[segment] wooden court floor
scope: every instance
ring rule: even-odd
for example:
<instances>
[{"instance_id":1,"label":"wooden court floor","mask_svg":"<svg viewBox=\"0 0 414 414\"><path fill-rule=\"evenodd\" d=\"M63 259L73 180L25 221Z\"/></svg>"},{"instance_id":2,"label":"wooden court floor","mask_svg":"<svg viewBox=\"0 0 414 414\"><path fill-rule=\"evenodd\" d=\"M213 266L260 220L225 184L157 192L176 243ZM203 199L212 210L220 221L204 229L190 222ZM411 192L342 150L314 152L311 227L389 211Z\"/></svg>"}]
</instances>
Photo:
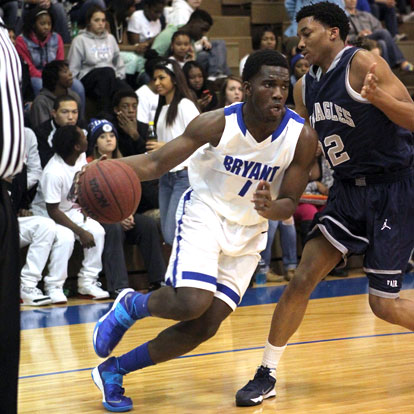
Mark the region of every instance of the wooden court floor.
<instances>
[{"instance_id":1,"label":"wooden court floor","mask_svg":"<svg viewBox=\"0 0 414 414\"><path fill-rule=\"evenodd\" d=\"M266 401L259 407L235 407L234 393L251 378L256 366L260 363L274 304L267 302L269 288L250 289L250 297L257 297L245 306L239 307L223 324L216 336L185 357L129 374L124 379L126 394L134 400L133 413L202 414L257 414L266 413L291 414L314 413L322 414L377 413L414 414L414 335L401 327L389 325L374 317L369 308L366 293L336 297L336 287L327 280L325 297L312 299L303 323L291 340L278 368L277 397ZM22 331L19 391L19 413L34 413L73 414L106 412L101 403L101 394L91 380L90 372L101 360L94 354L91 338L95 322L110 304L82 305L73 300L69 306L30 310L24 313L24 327ZM116 349L113 355L119 355L150 339L172 322L148 318L136 323ZM77 320L86 322L65 323L68 313L76 308ZM401 296L414 299L414 288L402 290Z\"/></svg>"}]
</instances>

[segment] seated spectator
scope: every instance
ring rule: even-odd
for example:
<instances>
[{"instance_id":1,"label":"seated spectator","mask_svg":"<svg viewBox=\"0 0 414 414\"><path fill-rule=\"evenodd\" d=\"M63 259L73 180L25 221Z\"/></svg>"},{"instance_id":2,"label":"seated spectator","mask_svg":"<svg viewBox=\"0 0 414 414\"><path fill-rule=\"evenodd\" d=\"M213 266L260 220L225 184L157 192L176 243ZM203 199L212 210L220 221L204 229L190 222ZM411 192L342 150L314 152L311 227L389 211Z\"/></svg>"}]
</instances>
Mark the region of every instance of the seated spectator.
<instances>
[{"instance_id":1,"label":"seated spectator","mask_svg":"<svg viewBox=\"0 0 414 414\"><path fill-rule=\"evenodd\" d=\"M42 167L43 169L54 154L52 142L54 134L58 128L68 125L77 125L79 121L79 113L77 100L70 96L63 96L56 98L50 118L34 129L38 143L38 148Z\"/></svg>"},{"instance_id":2,"label":"seated spectator","mask_svg":"<svg viewBox=\"0 0 414 414\"><path fill-rule=\"evenodd\" d=\"M384 22L385 27L389 32L395 41L403 40L407 39L407 35L403 33L399 34L399 33L396 4L395 0L371 0L370 2L371 14L378 20Z\"/></svg>"},{"instance_id":3,"label":"seated spectator","mask_svg":"<svg viewBox=\"0 0 414 414\"><path fill-rule=\"evenodd\" d=\"M188 33L192 41L197 43L195 44L196 59L204 68L209 77L213 80L227 76L230 72L227 63L227 53L224 41L217 41L209 42L205 36L213 24L213 20L209 13L200 9L196 9L191 15L187 23L183 25L179 24L177 25L170 23L155 39L151 47L157 51L160 56L167 56L173 34L179 29Z\"/></svg>"},{"instance_id":4,"label":"seated spectator","mask_svg":"<svg viewBox=\"0 0 414 414\"><path fill-rule=\"evenodd\" d=\"M183 70L184 74L186 77L189 86L194 92L196 95L198 105L203 113L217 108L218 102L217 96L213 89L214 85L208 81L205 73L203 68L200 64L195 61L189 61L184 65Z\"/></svg>"},{"instance_id":5,"label":"seated spectator","mask_svg":"<svg viewBox=\"0 0 414 414\"><path fill-rule=\"evenodd\" d=\"M109 293L101 289L98 276L102 269L102 254L104 246L105 234L104 230L100 224L89 217L85 218L79 206L67 198L75 176L87 162L85 154L88 144L85 134L78 126L68 125L58 129L53 138L53 148L55 153L44 169L42 174L37 192L32 204L32 210L35 214L53 219L66 240L70 242L71 248L66 257L60 257L62 269L66 266L72 253L75 240L79 240L83 248L84 259L78 274L78 293L96 299L104 299L109 297ZM64 299L63 286L67 277L67 275L55 275L45 291L50 298L56 297Z\"/></svg>"},{"instance_id":6,"label":"seated spectator","mask_svg":"<svg viewBox=\"0 0 414 414\"><path fill-rule=\"evenodd\" d=\"M345 0L346 10L350 23L350 31L348 37L348 42L353 43L358 42L360 38L367 37L376 40L382 51L383 58L387 61L391 68L398 67L402 70L412 72L414 68L413 64L407 61L398 47L389 31L383 28L381 22L371 14L366 12L360 11L356 9L356 0Z\"/></svg>"},{"instance_id":7,"label":"seated spectator","mask_svg":"<svg viewBox=\"0 0 414 414\"><path fill-rule=\"evenodd\" d=\"M196 53L196 60L199 61L212 81L225 77L230 74L226 59L227 54L225 42L222 40L214 40L210 42L205 34L202 38L194 43L194 50ZM188 23L193 12L199 9L202 3L202 0L174 0L172 4L171 11L167 17L167 22L172 25L179 27Z\"/></svg>"},{"instance_id":8,"label":"seated spectator","mask_svg":"<svg viewBox=\"0 0 414 414\"><path fill-rule=\"evenodd\" d=\"M133 45L135 53L123 53L122 55L126 64L127 74L135 76L141 72L144 68L145 61L144 56L145 52L149 49L155 37L161 32L162 28L160 17L162 16L166 1L164 0L144 0L142 3L144 9L135 11L129 18L127 32L128 44ZM135 85L131 85L135 88Z\"/></svg>"},{"instance_id":9,"label":"seated spectator","mask_svg":"<svg viewBox=\"0 0 414 414\"><path fill-rule=\"evenodd\" d=\"M232 75L227 77L223 83L220 92L219 103L219 107L224 107L230 105L234 103L243 101L243 89L242 85L243 85L241 78Z\"/></svg>"},{"instance_id":10,"label":"seated spectator","mask_svg":"<svg viewBox=\"0 0 414 414\"><path fill-rule=\"evenodd\" d=\"M17 37L16 44L16 48L19 54L29 66L29 70L32 86L36 96L43 86L42 76L42 72L46 64L54 60L64 60L64 47L62 39L60 35L53 31L53 23L52 16L47 10L39 8L35 8L26 14L24 21L23 34ZM79 96L84 96L84 89L82 85L79 81L74 81L72 87Z\"/></svg>"},{"instance_id":11,"label":"seated spectator","mask_svg":"<svg viewBox=\"0 0 414 414\"><path fill-rule=\"evenodd\" d=\"M92 6L88 11L86 17L86 30L81 30L78 35L74 38L70 47L68 55L69 67L74 77L80 80L84 86L85 90L87 96L93 98L96 102L98 110L110 111L111 107L111 101L113 94L116 90L124 88L129 86L122 80L126 78L124 64L120 55L120 50L114 37L105 30L106 19L104 10L98 6Z\"/></svg>"},{"instance_id":12,"label":"seated spectator","mask_svg":"<svg viewBox=\"0 0 414 414\"><path fill-rule=\"evenodd\" d=\"M107 287L112 297L116 297L122 289L128 287L128 275L125 262L124 251L124 242L138 246L142 255L148 274L149 290L154 290L160 287L164 279L166 268L161 246L160 238L157 223L153 218L140 214L134 214L120 223L112 224L102 224L106 232L103 256L103 269L107 282ZM96 120L90 123L88 137L90 147L92 151L88 160L97 159L105 154L109 159L122 157L117 145L117 132L113 125L107 120Z\"/></svg>"},{"instance_id":13,"label":"seated spectator","mask_svg":"<svg viewBox=\"0 0 414 414\"><path fill-rule=\"evenodd\" d=\"M25 142L26 150L25 165L23 171L14 177L11 188L12 202L18 216L19 227L20 247L28 247L25 263L21 270L21 286L20 295L23 305L40 306L49 304L66 302L66 298L50 297L43 294L38 285L42 278L42 274L49 257L48 273L44 278L44 290L48 291L55 278L65 278L67 270L61 263L71 250L70 245L58 229L54 221L49 218L35 215L29 210L29 206L33 199L37 185L42 173L35 135L31 129L25 127Z\"/></svg>"},{"instance_id":14,"label":"seated spectator","mask_svg":"<svg viewBox=\"0 0 414 414\"><path fill-rule=\"evenodd\" d=\"M60 35L62 39L65 44L69 44L71 41L71 37L69 32L68 23L68 17L62 2L47 0L25 0L23 8L23 20L25 20L27 14L31 14L34 8L47 10L53 18L54 26L54 30Z\"/></svg>"},{"instance_id":15,"label":"seated spectator","mask_svg":"<svg viewBox=\"0 0 414 414\"><path fill-rule=\"evenodd\" d=\"M81 100L78 94L70 89L73 82L72 74L69 69L68 63L62 60L57 60L47 63L42 72L42 77L43 87L33 102L30 111L30 119L32 128L36 127L51 117L51 112L53 108L56 98L62 96L70 96L78 103L78 107L82 108Z\"/></svg>"},{"instance_id":16,"label":"seated spectator","mask_svg":"<svg viewBox=\"0 0 414 414\"><path fill-rule=\"evenodd\" d=\"M135 92L129 89L125 89L115 92L112 103L113 111L113 115L110 119L112 120L116 130L117 130L117 143L123 156L129 156L139 154L145 152L145 140L140 137L137 118L138 98Z\"/></svg>"},{"instance_id":17,"label":"seated spectator","mask_svg":"<svg viewBox=\"0 0 414 414\"><path fill-rule=\"evenodd\" d=\"M254 51L262 49L277 50L277 38L272 27L268 26L264 26L254 30L252 34L252 47ZM242 76L243 69L246 61L250 54L246 54L240 61L239 68L240 76Z\"/></svg>"},{"instance_id":18,"label":"seated spectator","mask_svg":"<svg viewBox=\"0 0 414 414\"><path fill-rule=\"evenodd\" d=\"M141 136L140 131L143 127L141 122L136 120L138 119L137 110L138 100L136 95L133 91L127 90L122 90L115 93L113 100L113 116L111 119L117 131L117 138L118 145L123 156L127 156L146 153L146 140ZM148 210L154 209L158 209L158 180L149 180L141 183L142 189L141 200L138 208L138 212L142 213Z\"/></svg>"},{"instance_id":19,"label":"seated spectator","mask_svg":"<svg viewBox=\"0 0 414 414\"><path fill-rule=\"evenodd\" d=\"M156 51L151 49L146 53L145 74L148 79L148 83L144 84L135 91L138 97L138 126L140 134L146 141L148 127L148 123L154 120L159 97L157 93L153 77L153 68L155 64L164 59L159 57ZM141 124L142 129L139 128Z\"/></svg>"},{"instance_id":20,"label":"seated spectator","mask_svg":"<svg viewBox=\"0 0 414 414\"><path fill-rule=\"evenodd\" d=\"M176 61L182 69L186 62L194 60L195 56L193 48L192 48L190 36L184 31L178 30L173 34L171 42L170 49L168 54L169 59Z\"/></svg>"}]
</instances>

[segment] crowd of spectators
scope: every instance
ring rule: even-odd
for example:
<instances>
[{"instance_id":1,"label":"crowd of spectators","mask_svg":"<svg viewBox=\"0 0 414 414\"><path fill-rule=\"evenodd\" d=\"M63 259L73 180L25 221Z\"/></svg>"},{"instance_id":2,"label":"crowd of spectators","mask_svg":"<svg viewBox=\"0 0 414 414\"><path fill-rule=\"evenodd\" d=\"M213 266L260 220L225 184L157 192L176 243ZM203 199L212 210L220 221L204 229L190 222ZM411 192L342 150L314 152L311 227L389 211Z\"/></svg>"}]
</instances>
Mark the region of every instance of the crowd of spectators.
<instances>
[{"instance_id":1,"label":"crowd of spectators","mask_svg":"<svg viewBox=\"0 0 414 414\"><path fill-rule=\"evenodd\" d=\"M180 197L189 186L186 162L156 181L143 183L142 201L137 212L122 223L112 225L100 224L90 219L84 222L75 199L70 201L67 196L74 176L85 163L103 155L114 158L154 151L183 132L188 123L200 113L226 106L243 100L243 67L248 55L240 60L240 77L230 73L224 40L210 40L207 35L214 22L210 14L201 8L202 0L85 0L77 3L36 0L25 1L19 14L17 0L0 2L0 11L9 27L9 34L23 62L22 94L25 107L26 132L28 144L24 180L20 178L15 181L14 197L22 229L20 246L29 246L25 265L22 270L21 297L24 303L34 306L67 301L62 289L67 276L67 266L61 265L58 271L54 259L59 255L69 261L76 239L84 246L84 260L78 275L78 291L95 299L114 297L124 288L128 287L128 277L123 250L124 243L138 245L147 269L150 289L162 286L165 267L161 244L172 245L175 231L175 213ZM414 67L403 55L397 43L403 36L398 31L398 14L404 22L412 17L402 0L396 4L392 1L336 0L349 16L351 30L348 43L364 47L382 55L389 65L405 71L414 71ZM295 36L295 14L308 0L286 0L285 5L291 22L280 45L273 26L259 26L252 29L252 49L281 49L291 65L291 86L308 71L309 65L298 49L298 40ZM282 223L270 223L269 242L263 256L269 281L289 280L296 265L296 238L291 236L295 226L293 217ZM273 238L279 225L284 251L285 276L279 276L272 271L270 261ZM301 204L295 216L304 238L311 208ZM310 185L318 185L326 175L326 164L319 159L319 172ZM148 125L153 122L158 140L147 140ZM99 285L98 278L102 270L106 277L106 291ZM38 288L43 274L47 274L43 279L43 292ZM48 271L43 270L50 255ZM287 105L294 107L291 96Z\"/></svg>"}]
</instances>

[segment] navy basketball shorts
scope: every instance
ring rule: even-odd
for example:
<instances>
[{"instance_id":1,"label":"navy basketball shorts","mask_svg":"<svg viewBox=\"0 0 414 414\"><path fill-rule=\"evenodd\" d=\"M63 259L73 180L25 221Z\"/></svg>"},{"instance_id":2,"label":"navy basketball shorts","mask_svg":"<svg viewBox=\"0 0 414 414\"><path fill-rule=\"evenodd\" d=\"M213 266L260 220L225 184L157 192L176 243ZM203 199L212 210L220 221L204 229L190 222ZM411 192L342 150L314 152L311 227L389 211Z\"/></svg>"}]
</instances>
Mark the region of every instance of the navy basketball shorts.
<instances>
[{"instance_id":1,"label":"navy basketball shorts","mask_svg":"<svg viewBox=\"0 0 414 414\"><path fill-rule=\"evenodd\" d=\"M266 247L268 222L264 221L255 225L247 226L228 220L220 215L198 197L190 187L183 195L177 208L177 228L170 258L166 274L166 284L176 288L187 287L205 290L213 292L215 297L223 301L233 310L238 306L249 284L260 258L260 252Z\"/></svg>"},{"instance_id":2,"label":"navy basketball shorts","mask_svg":"<svg viewBox=\"0 0 414 414\"><path fill-rule=\"evenodd\" d=\"M371 184L364 186L358 186L348 183L336 182L330 190L329 198L326 208L314 217L310 239L320 232L342 253L344 261L351 254L364 255L364 270L367 274L369 281L369 293L378 296L386 298L399 298L404 273L414 245L414 176L410 175L390 183Z\"/></svg>"}]
</instances>

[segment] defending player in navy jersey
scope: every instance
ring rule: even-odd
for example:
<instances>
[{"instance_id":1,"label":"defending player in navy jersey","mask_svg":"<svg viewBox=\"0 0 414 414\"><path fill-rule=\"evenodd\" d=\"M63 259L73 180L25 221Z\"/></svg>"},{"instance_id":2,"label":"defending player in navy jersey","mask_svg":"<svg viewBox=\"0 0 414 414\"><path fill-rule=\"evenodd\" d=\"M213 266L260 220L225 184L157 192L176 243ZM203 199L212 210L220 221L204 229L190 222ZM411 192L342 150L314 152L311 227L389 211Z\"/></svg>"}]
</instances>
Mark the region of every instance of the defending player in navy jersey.
<instances>
[{"instance_id":1,"label":"defending player in navy jersey","mask_svg":"<svg viewBox=\"0 0 414 414\"><path fill-rule=\"evenodd\" d=\"M136 320L151 315L180 322L163 331L154 339L117 358L112 356L92 371L93 379L102 392L104 407L110 411L126 411L132 408L132 400L123 395L123 376L130 372L183 355L214 335L222 322L239 304L252 276L267 240L267 219L282 220L291 216L306 185L316 149L317 137L315 132L303 119L285 106L289 87L289 71L286 59L279 52L262 50L252 54L246 62L243 74L246 102L200 115L189 124L184 133L155 152L121 159L133 168L141 180L155 179L192 155L188 168L191 187L183 196L177 211L177 229L166 277L167 286L145 295L128 289L121 292L110 311L99 320L94 331L93 343L96 353L103 358L109 356L126 331Z\"/></svg>"},{"instance_id":2,"label":"defending player in navy jersey","mask_svg":"<svg viewBox=\"0 0 414 414\"><path fill-rule=\"evenodd\" d=\"M334 170L335 182L330 190L328 202L324 211L316 216L295 275L284 292L274 312L271 327L262 362L253 380L236 393L236 403L241 406L258 405L264 399L275 395L275 370L289 339L300 325L313 289L341 260L352 254L364 255L364 269L369 279L369 304L375 315L384 320L414 330L414 302L399 297L403 277L414 243L414 183L413 156L414 104L406 88L393 74L385 60L367 51L345 46L349 25L347 17L339 7L328 2L303 7L297 15L299 47L311 66L309 73L298 81L294 90L296 111L310 122L317 132L327 158Z\"/></svg>"}]
</instances>

